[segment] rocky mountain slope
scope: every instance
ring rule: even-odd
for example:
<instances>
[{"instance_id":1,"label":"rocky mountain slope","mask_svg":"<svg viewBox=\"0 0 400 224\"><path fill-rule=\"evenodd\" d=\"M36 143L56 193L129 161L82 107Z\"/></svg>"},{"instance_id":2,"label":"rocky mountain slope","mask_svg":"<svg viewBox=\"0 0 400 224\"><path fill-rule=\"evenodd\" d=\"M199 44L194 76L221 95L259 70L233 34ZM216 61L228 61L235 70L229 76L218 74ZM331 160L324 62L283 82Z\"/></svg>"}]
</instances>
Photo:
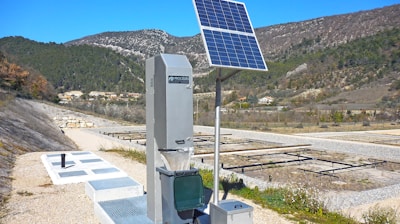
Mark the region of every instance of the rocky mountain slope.
<instances>
[{"instance_id":1,"label":"rocky mountain slope","mask_svg":"<svg viewBox=\"0 0 400 224\"><path fill-rule=\"evenodd\" d=\"M374 35L378 32L395 28L399 28L400 20L400 4L383 8L355 13L339 15L335 16L323 17L301 22L276 25L262 28L256 30L257 36L266 58L272 60L278 59L285 55L289 54L303 44L308 43L305 49L300 50L313 50L340 45L354 40L360 38ZM309 40L315 40L312 42Z\"/></svg>"},{"instance_id":2,"label":"rocky mountain slope","mask_svg":"<svg viewBox=\"0 0 400 224\"><path fill-rule=\"evenodd\" d=\"M399 27L400 21L400 4L378 9L349 14L318 18L301 22L290 23L258 28L255 31L266 60L271 61L277 60L288 57L292 55L343 44L359 38L373 35L381 31ZM141 31L123 32L108 32L90 36L68 42L66 45L81 45L85 44L105 47L113 49L125 55L135 55L142 61L147 58L160 53L181 53L187 55L196 71L202 71L208 67L208 63L206 58L203 44L200 35L182 38L173 36L161 30L139 30Z\"/></svg>"}]
</instances>

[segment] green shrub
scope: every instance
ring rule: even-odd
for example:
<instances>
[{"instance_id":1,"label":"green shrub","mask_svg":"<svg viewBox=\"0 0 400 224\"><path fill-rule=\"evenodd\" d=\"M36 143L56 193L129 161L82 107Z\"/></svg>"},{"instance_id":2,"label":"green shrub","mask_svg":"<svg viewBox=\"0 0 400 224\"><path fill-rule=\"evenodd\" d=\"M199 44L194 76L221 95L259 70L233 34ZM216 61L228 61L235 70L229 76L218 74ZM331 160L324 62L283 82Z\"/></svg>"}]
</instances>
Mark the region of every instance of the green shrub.
<instances>
[{"instance_id":1,"label":"green shrub","mask_svg":"<svg viewBox=\"0 0 400 224\"><path fill-rule=\"evenodd\" d=\"M397 223L397 219L396 210L392 208L383 208L378 206L374 206L366 213L362 215L363 219L366 224L393 224Z\"/></svg>"},{"instance_id":2,"label":"green shrub","mask_svg":"<svg viewBox=\"0 0 400 224\"><path fill-rule=\"evenodd\" d=\"M319 193L318 189L314 188L294 187L292 187L285 190L284 195L283 195L285 203L291 208L297 210L308 212L313 214L317 214L321 215L327 210L324 205L319 199Z\"/></svg>"},{"instance_id":3,"label":"green shrub","mask_svg":"<svg viewBox=\"0 0 400 224\"><path fill-rule=\"evenodd\" d=\"M120 148L116 148L112 149L104 150L106 149L99 149L102 151L117 153L126 158L137 161L138 162L144 164L146 164L146 156L145 152L135 150Z\"/></svg>"}]
</instances>

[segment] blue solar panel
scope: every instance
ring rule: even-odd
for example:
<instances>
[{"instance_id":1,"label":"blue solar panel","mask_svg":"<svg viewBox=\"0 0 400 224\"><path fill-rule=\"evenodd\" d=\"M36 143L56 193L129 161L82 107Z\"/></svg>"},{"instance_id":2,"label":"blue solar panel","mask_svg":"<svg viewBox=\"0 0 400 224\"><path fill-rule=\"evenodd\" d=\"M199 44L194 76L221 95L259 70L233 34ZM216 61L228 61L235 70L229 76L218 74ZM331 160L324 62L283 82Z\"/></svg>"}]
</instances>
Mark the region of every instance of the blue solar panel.
<instances>
[{"instance_id":1,"label":"blue solar panel","mask_svg":"<svg viewBox=\"0 0 400 224\"><path fill-rule=\"evenodd\" d=\"M244 4L243 3L227 0L193 0L199 22L209 61L211 66L235 68L245 69L260 70L266 71L267 67L261 52L253 29Z\"/></svg>"},{"instance_id":2,"label":"blue solar panel","mask_svg":"<svg viewBox=\"0 0 400 224\"><path fill-rule=\"evenodd\" d=\"M242 31L240 32L254 33L252 28L245 8L243 4L228 1L208 0L199 0L195 2L200 20L201 25L211 27L231 30Z\"/></svg>"}]
</instances>

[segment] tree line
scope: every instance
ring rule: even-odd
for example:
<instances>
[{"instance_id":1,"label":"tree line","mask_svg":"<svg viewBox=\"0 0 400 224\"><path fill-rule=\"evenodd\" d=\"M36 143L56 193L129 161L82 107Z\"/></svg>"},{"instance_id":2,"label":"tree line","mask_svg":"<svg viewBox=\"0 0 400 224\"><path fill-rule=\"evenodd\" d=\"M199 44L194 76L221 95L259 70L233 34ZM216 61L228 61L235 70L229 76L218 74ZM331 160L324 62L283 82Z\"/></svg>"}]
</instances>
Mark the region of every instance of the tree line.
<instances>
[{"instance_id":1,"label":"tree line","mask_svg":"<svg viewBox=\"0 0 400 224\"><path fill-rule=\"evenodd\" d=\"M144 92L144 71L143 67L136 63L134 57L126 57L119 54L110 49L86 45L80 46L66 46L62 44L48 43L41 43L29 40L22 37L8 37L0 39L0 51L13 63L15 63L31 71L35 71L43 75L54 87L57 91L62 92L72 90L81 90L85 92L96 91L133 92Z\"/></svg>"}]
</instances>

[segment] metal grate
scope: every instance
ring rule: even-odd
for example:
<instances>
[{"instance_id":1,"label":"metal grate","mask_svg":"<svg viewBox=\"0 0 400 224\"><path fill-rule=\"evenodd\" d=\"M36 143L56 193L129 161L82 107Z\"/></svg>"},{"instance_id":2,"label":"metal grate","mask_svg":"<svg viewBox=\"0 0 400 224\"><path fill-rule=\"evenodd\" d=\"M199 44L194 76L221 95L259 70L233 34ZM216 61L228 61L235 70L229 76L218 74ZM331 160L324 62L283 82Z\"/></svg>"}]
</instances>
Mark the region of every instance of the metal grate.
<instances>
[{"instance_id":1,"label":"metal grate","mask_svg":"<svg viewBox=\"0 0 400 224\"><path fill-rule=\"evenodd\" d=\"M77 156L82 155L89 155L93 153L90 152L74 152L70 154Z\"/></svg>"},{"instance_id":2,"label":"metal grate","mask_svg":"<svg viewBox=\"0 0 400 224\"><path fill-rule=\"evenodd\" d=\"M80 160L80 162L85 163L90 163L99 162L103 162L103 160L101 159L86 159L84 160Z\"/></svg>"},{"instance_id":3,"label":"metal grate","mask_svg":"<svg viewBox=\"0 0 400 224\"><path fill-rule=\"evenodd\" d=\"M61 157L61 154L48 154L47 156L48 158L57 157Z\"/></svg>"},{"instance_id":4,"label":"metal grate","mask_svg":"<svg viewBox=\"0 0 400 224\"><path fill-rule=\"evenodd\" d=\"M97 169L93 169L92 172L96 174L103 174L117 172L121 172L116 168L112 168L112 167L110 168L105 168Z\"/></svg>"},{"instance_id":5,"label":"metal grate","mask_svg":"<svg viewBox=\"0 0 400 224\"><path fill-rule=\"evenodd\" d=\"M66 160L65 165L74 165L77 164L73 161L67 161ZM52 162L52 166L61 166L61 162Z\"/></svg>"},{"instance_id":6,"label":"metal grate","mask_svg":"<svg viewBox=\"0 0 400 224\"><path fill-rule=\"evenodd\" d=\"M131 223L150 224L154 224L147 216L147 199L146 195L138 197L116 200L99 202L100 206L103 210L116 224L121 223Z\"/></svg>"},{"instance_id":7,"label":"metal grate","mask_svg":"<svg viewBox=\"0 0 400 224\"><path fill-rule=\"evenodd\" d=\"M128 177L120 177L122 178L105 179L101 180L89 181L91 185L92 185L94 189L99 190L109 189L125 187L134 186L138 186L139 184L130 178Z\"/></svg>"},{"instance_id":8,"label":"metal grate","mask_svg":"<svg viewBox=\"0 0 400 224\"><path fill-rule=\"evenodd\" d=\"M87 173L85 171L81 170L79 171L63 172L58 173L61 178L66 177L81 176L87 175Z\"/></svg>"}]
</instances>

